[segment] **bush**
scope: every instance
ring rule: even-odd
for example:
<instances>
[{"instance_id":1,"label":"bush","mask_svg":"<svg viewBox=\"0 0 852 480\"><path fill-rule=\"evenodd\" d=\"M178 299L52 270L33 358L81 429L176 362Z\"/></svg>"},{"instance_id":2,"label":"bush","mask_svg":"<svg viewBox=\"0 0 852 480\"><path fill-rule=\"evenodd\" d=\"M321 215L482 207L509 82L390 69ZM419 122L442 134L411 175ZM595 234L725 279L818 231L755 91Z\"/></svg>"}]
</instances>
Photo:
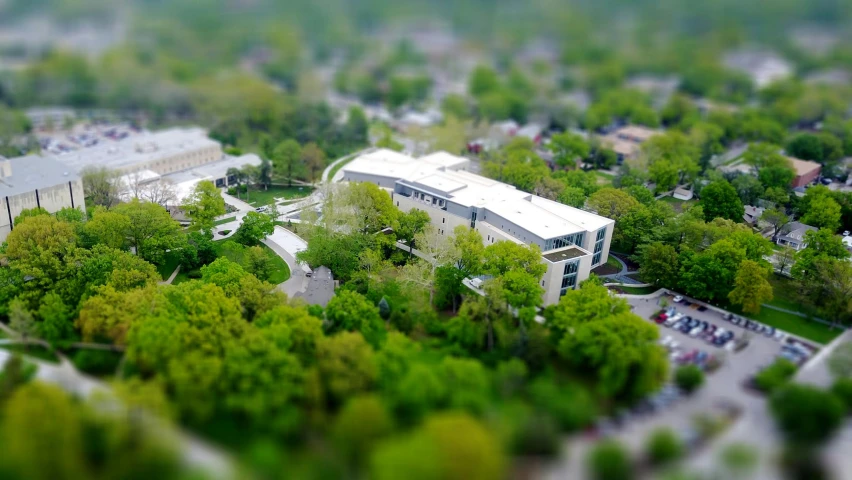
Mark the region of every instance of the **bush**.
<instances>
[{"instance_id":1,"label":"bush","mask_svg":"<svg viewBox=\"0 0 852 480\"><path fill-rule=\"evenodd\" d=\"M522 424L518 428L514 442L514 446L513 451L522 455L531 455L554 456L558 454L559 450L561 437L553 418L546 414L534 413L525 418Z\"/></svg>"},{"instance_id":2,"label":"bush","mask_svg":"<svg viewBox=\"0 0 852 480\"><path fill-rule=\"evenodd\" d=\"M237 189L234 187L229 187L227 190L227 194L232 196L237 194Z\"/></svg>"},{"instance_id":3,"label":"bush","mask_svg":"<svg viewBox=\"0 0 852 480\"><path fill-rule=\"evenodd\" d=\"M596 445L590 452L587 458L587 463L588 477L595 480L628 480L635 477L631 460L629 454L622 445L614 441L605 441Z\"/></svg>"},{"instance_id":4,"label":"bush","mask_svg":"<svg viewBox=\"0 0 852 480\"><path fill-rule=\"evenodd\" d=\"M193 279L198 279L202 278L202 274L200 270L201 269L194 269L187 272L187 274L188 278Z\"/></svg>"},{"instance_id":5,"label":"bush","mask_svg":"<svg viewBox=\"0 0 852 480\"><path fill-rule=\"evenodd\" d=\"M230 231L232 230L223 230L219 232L222 236L227 235L232 232Z\"/></svg>"},{"instance_id":6,"label":"bush","mask_svg":"<svg viewBox=\"0 0 852 480\"><path fill-rule=\"evenodd\" d=\"M755 385L762 391L768 394L772 393L780 387L784 385L790 380L797 370L797 366L788 360L779 358L771 365L764 369L755 376Z\"/></svg>"},{"instance_id":7,"label":"bush","mask_svg":"<svg viewBox=\"0 0 852 480\"><path fill-rule=\"evenodd\" d=\"M790 443L805 447L817 446L828 441L843 422L844 407L841 401L832 393L815 387L797 384L788 384L778 389L772 396L770 402L770 409L779 428Z\"/></svg>"},{"instance_id":8,"label":"bush","mask_svg":"<svg viewBox=\"0 0 852 480\"><path fill-rule=\"evenodd\" d=\"M684 452L684 446L682 442L672 430L663 428L656 430L649 436L647 447L647 457L650 463L657 466L666 464L672 462L681 458Z\"/></svg>"},{"instance_id":9,"label":"bush","mask_svg":"<svg viewBox=\"0 0 852 480\"><path fill-rule=\"evenodd\" d=\"M836 381L832 387L832 391L837 398L841 400L845 407L847 415L852 415L852 378L841 378Z\"/></svg>"},{"instance_id":10,"label":"bush","mask_svg":"<svg viewBox=\"0 0 852 480\"><path fill-rule=\"evenodd\" d=\"M78 370L82 371L88 374L99 376L104 375L114 374L121 359L122 355L116 352L88 349L80 349L75 352L72 357L72 362Z\"/></svg>"},{"instance_id":11,"label":"bush","mask_svg":"<svg viewBox=\"0 0 852 480\"><path fill-rule=\"evenodd\" d=\"M690 394L697 390L704 382L704 374L700 368L694 365L687 365L678 368L675 373L675 383L681 390L688 394Z\"/></svg>"}]
</instances>

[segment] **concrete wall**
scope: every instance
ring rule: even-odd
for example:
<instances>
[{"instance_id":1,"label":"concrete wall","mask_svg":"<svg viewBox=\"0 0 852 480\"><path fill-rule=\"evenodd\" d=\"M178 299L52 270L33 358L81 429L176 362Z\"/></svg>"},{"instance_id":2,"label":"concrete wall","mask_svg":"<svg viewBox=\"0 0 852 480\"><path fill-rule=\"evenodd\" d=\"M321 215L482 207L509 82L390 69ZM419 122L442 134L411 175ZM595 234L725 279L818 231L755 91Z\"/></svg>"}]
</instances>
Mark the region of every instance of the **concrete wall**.
<instances>
[{"instance_id":1,"label":"concrete wall","mask_svg":"<svg viewBox=\"0 0 852 480\"><path fill-rule=\"evenodd\" d=\"M10 197L0 197L0 241L4 241L13 228L12 222L23 210L41 207L51 213L55 213L65 207L74 207L85 209L83 188L81 180L77 179L72 181L45 188L40 189Z\"/></svg>"},{"instance_id":2,"label":"concrete wall","mask_svg":"<svg viewBox=\"0 0 852 480\"><path fill-rule=\"evenodd\" d=\"M376 174L363 174L355 172L349 172L344 169L342 181L349 182L366 182L375 184L383 188L393 190L395 186L397 178L393 177L388 177Z\"/></svg>"},{"instance_id":3,"label":"concrete wall","mask_svg":"<svg viewBox=\"0 0 852 480\"><path fill-rule=\"evenodd\" d=\"M430 216L432 225L437 229L440 234L447 236L451 236L455 228L459 225L464 225L469 227L469 219L461 218L446 211L417 200L412 197L408 197L395 193L392 197L394 204L402 211L406 212L415 208L424 211Z\"/></svg>"},{"instance_id":4,"label":"concrete wall","mask_svg":"<svg viewBox=\"0 0 852 480\"><path fill-rule=\"evenodd\" d=\"M806 185L811 183L818 178L821 171L821 169L817 169L807 174L799 176L798 174L794 179L792 184L792 188L804 187Z\"/></svg>"},{"instance_id":5,"label":"concrete wall","mask_svg":"<svg viewBox=\"0 0 852 480\"><path fill-rule=\"evenodd\" d=\"M486 221L495 227L520 240L524 243L529 244L536 243L543 251L545 246L545 240L529 231L508 220L485 209L484 209L477 220Z\"/></svg>"},{"instance_id":6,"label":"concrete wall","mask_svg":"<svg viewBox=\"0 0 852 480\"><path fill-rule=\"evenodd\" d=\"M579 260L575 289L578 287L581 282L589 278L591 269L592 254L555 263L543 260L548 267L547 271L542 279L541 285L545 290L543 297L545 307L557 303L561 297L562 281L564 274L565 264Z\"/></svg>"}]
</instances>

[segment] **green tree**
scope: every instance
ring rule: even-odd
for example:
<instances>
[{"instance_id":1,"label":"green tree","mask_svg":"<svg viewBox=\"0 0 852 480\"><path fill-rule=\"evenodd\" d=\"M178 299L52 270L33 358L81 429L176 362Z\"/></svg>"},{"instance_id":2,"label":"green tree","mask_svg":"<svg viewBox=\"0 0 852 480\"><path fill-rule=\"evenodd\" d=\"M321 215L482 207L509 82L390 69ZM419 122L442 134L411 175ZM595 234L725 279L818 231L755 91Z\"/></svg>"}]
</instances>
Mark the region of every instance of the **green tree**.
<instances>
[{"instance_id":1,"label":"green tree","mask_svg":"<svg viewBox=\"0 0 852 480\"><path fill-rule=\"evenodd\" d=\"M829 356L827 364L832 374L837 377L852 377L852 342L844 342L837 347L833 353Z\"/></svg>"},{"instance_id":2,"label":"green tree","mask_svg":"<svg viewBox=\"0 0 852 480\"><path fill-rule=\"evenodd\" d=\"M374 351L359 332L343 332L336 335L319 339L317 343L317 363L323 387L333 402L338 405L354 395L368 391L375 383L377 379L377 373Z\"/></svg>"},{"instance_id":3,"label":"green tree","mask_svg":"<svg viewBox=\"0 0 852 480\"><path fill-rule=\"evenodd\" d=\"M620 217L640 204L637 200L624 191L609 187L607 187L597 191L590 196L587 201L588 206L602 216L613 219L617 221Z\"/></svg>"},{"instance_id":4,"label":"green tree","mask_svg":"<svg viewBox=\"0 0 852 480\"><path fill-rule=\"evenodd\" d=\"M491 69L485 66L477 66L470 75L469 93L475 97L479 97L485 94L490 93L499 88L499 80L496 73Z\"/></svg>"},{"instance_id":5,"label":"green tree","mask_svg":"<svg viewBox=\"0 0 852 480\"><path fill-rule=\"evenodd\" d=\"M706 185L701 191L701 205L704 210L705 220L708 222L716 218L723 218L737 222L741 222L744 214L744 208L735 188L729 183L723 180L719 180Z\"/></svg>"},{"instance_id":6,"label":"green tree","mask_svg":"<svg viewBox=\"0 0 852 480\"><path fill-rule=\"evenodd\" d=\"M288 186L292 186L292 179L299 174L304 166L302 162L302 150L298 143L293 139L289 139L279 143L275 148L272 160L274 173L287 179Z\"/></svg>"},{"instance_id":7,"label":"green tree","mask_svg":"<svg viewBox=\"0 0 852 480\"><path fill-rule=\"evenodd\" d=\"M586 468L590 479L598 480L627 480L635 478L635 471L629 454L625 448L620 444L614 441L603 441L594 446L586 458Z\"/></svg>"},{"instance_id":8,"label":"green tree","mask_svg":"<svg viewBox=\"0 0 852 480\"><path fill-rule=\"evenodd\" d=\"M722 240L715 243L705 251L698 254L681 254L681 271L679 284L686 294L698 298L710 300L716 300L726 298L735 284L736 276L740 265L745 258L745 251L729 240Z\"/></svg>"},{"instance_id":9,"label":"green tree","mask_svg":"<svg viewBox=\"0 0 852 480\"><path fill-rule=\"evenodd\" d=\"M772 393L787 384L795 374L797 367L793 362L783 358L778 358L771 364L759 372L754 378L755 385L761 390L768 394Z\"/></svg>"},{"instance_id":10,"label":"green tree","mask_svg":"<svg viewBox=\"0 0 852 480\"><path fill-rule=\"evenodd\" d=\"M674 247L659 242L655 242L641 247L638 254L639 258L640 272L643 278L647 279L658 285L673 288L677 285L679 274L679 257Z\"/></svg>"},{"instance_id":11,"label":"green tree","mask_svg":"<svg viewBox=\"0 0 852 480\"><path fill-rule=\"evenodd\" d=\"M441 110L444 116L451 116L461 120L467 119L470 115L470 108L466 100L463 96L455 94L450 94L445 96L441 103Z\"/></svg>"},{"instance_id":12,"label":"green tree","mask_svg":"<svg viewBox=\"0 0 852 480\"><path fill-rule=\"evenodd\" d=\"M347 401L335 420L332 430L332 437L338 449L342 453L349 463L357 466L367 462L371 453L377 444L392 433L394 429L393 419L379 396L367 395L353 398Z\"/></svg>"},{"instance_id":13,"label":"green tree","mask_svg":"<svg viewBox=\"0 0 852 480\"><path fill-rule=\"evenodd\" d=\"M772 208L764 211L759 220L762 222L771 226L773 230L772 237L774 239L784 227L790 223L791 219L786 213L776 208Z\"/></svg>"},{"instance_id":14,"label":"green tree","mask_svg":"<svg viewBox=\"0 0 852 480\"><path fill-rule=\"evenodd\" d=\"M110 170L104 167L89 166L83 169L80 173L83 189L88 199L91 199L91 203L95 205L102 206L108 209L116 205L120 202L120 175L116 172Z\"/></svg>"},{"instance_id":15,"label":"green tree","mask_svg":"<svg viewBox=\"0 0 852 480\"><path fill-rule=\"evenodd\" d=\"M32 337L37 337L39 332L39 327L32 313L28 309L23 301L17 299L10 302L8 315L9 321L9 326L25 343Z\"/></svg>"},{"instance_id":16,"label":"green tree","mask_svg":"<svg viewBox=\"0 0 852 480\"><path fill-rule=\"evenodd\" d=\"M770 409L778 426L788 441L801 446L812 446L819 445L830 439L840 426L843 420L844 408L840 400L830 393L811 386L791 384L777 390L770 399Z\"/></svg>"},{"instance_id":17,"label":"green tree","mask_svg":"<svg viewBox=\"0 0 852 480\"><path fill-rule=\"evenodd\" d=\"M548 268L542 261L540 248L535 244L525 245L507 241L500 241L486 246L483 251L483 272L495 276L501 276L513 271L522 271L531 275L535 281L539 281Z\"/></svg>"},{"instance_id":18,"label":"green tree","mask_svg":"<svg viewBox=\"0 0 852 480\"><path fill-rule=\"evenodd\" d=\"M191 225L196 227L204 231L211 231L215 218L226 213L224 200L219 189L210 181L201 181L196 183L191 193L184 201L182 207L191 221Z\"/></svg>"},{"instance_id":19,"label":"green tree","mask_svg":"<svg viewBox=\"0 0 852 480\"><path fill-rule=\"evenodd\" d=\"M826 196L821 196L815 198L809 202L807 212L801 219L802 223L820 228L824 228L832 232L837 231L841 224L841 207L833 198Z\"/></svg>"},{"instance_id":20,"label":"green tree","mask_svg":"<svg viewBox=\"0 0 852 480\"><path fill-rule=\"evenodd\" d=\"M312 182L316 181L318 173L322 171L326 165L326 156L324 151L315 143L312 142L307 144L302 148L301 155L302 162L307 170L308 174L308 179Z\"/></svg>"},{"instance_id":21,"label":"green tree","mask_svg":"<svg viewBox=\"0 0 852 480\"><path fill-rule=\"evenodd\" d=\"M589 145L582 136L569 132L552 135L551 141L548 147L554 154L554 160L556 164L564 168L575 168L577 159L582 160L589 156L590 150Z\"/></svg>"},{"instance_id":22,"label":"green tree","mask_svg":"<svg viewBox=\"0 0 852 480\"><path fill-rule=\"evenodd\" d=\"M399 227L397 231L397 237L405 241L409 248L409 257L411 257L414 244L415 237L422 233L431 220L429 216L425 211L417 209L414 209L400 214L398 219Z\"/></svg>"},{"instance_id":23,"label":"green tree","mask_svg":"<svg viewBox=\"0 0 852 480\"><path fill-rule=\"evenodd\" d=\"M54 343L65 340L70 340L74 334L71 309L64 302L58 294L51 292L43 296L41 304L36 312L40 322L38 326L39 336L43 339L49 342Z\"/></svg>"},{"instance_id":24,"label":"green tree","mask_svg":"<svg viewBox=\"0 0 852 480\"><path fill-rule=\"evenodd\" d=\"M431 417L420 427L410 434L400 437L393 437L379 445L371 458L371 476L378 480L390 480L404 477L413 480L430 480L435 479L458 480L484 480L500 478L504 475L507 463L496 437L476 420L463 413L443 413Z\"/></svg>"},{"instance_id":25,"label":"green tree","mask_svg":"<svg viewBox=\"0 0 852 480\"><path fill-rule=\"evenodd\" d=\"M111 248L120 249L126 248L128 242L127 233L130 228L130 220L127 216L117 212L96 209L91 219L83 225L83 232L85 236L91 243L101 244Z\"/></svg>"},{"instance_id":26,"label":"green tree","mask_svg":"<svg viewBox=\"0 0 852 480\"><path fill-rule=\"evenodd\" d=\"M262 240L274 232L274 222L271 216L266 214L250 211L244 217L234 236L237 242L247 246L256 245Z\"/></svg>"},{"instance_id":27,"label":"green tree","mask_svg":"<svg viewBox=\"0 0 852 480\"><path fill-rule=\"evenodd\" d=\"M377 307L373 305L365 298L356 292L342 290L330 300L325 312L326 318L330 324L328 332L351 331L360 332L373 346L377 347L384 337L385 329Z\"/></svg>"},{"instance_id":28,"label":"green tree","mask_svg":"<svg viewBox=\"0 0 852 480\"><path fill-rule=\"evenodd\" d=\"M658 466L668 464L681 458L685 451L684 445L676 433L669 429L662 428L656 430L651 433L647 441L647 450L646 455L651 464Z\"/></svg>"},{"instance_id":29,"label":"green tree","mask_svg":"<svg viewBox=\"0 0 852 480\"><path fill-rule=\"evenodd\" d=\"M700 368L694 365L686 365L680 367L676 370L674 379L677 386L686 393L690 394L696 391L704 382L704 373Z\"/></svg>"},{"instance_id":30,"label":"green tree","mask_svg":"<svg viewBox=\"0 0 852 480\"><path fill-rule=\"evenodd\" d=\"M734 286L728 296L729 300L734 304L740 305L744 313L757 314L760 310L762 304L772 300L773 296L773 292L771 284L767 280L768 271L760 264L751 260L744 260L740 265L736 275Z\"/></svg>"},{"instance_id":31,"label":"green tree","mask_svg":"<svg viewBox=\"0 0 852 480\"><path fill-rule=\"evenodd\" d=\"M167 251L179 248L185 243L185 238L181 232L179 224L171 218L170 214L162 207L156 204L133 199L129 202L114 207L113 211L126 217L128 221L126 235L129 244L140 257L155 264L159 264L164 261Z\"/></svg>"},{"instance_id":32,"label":"green tree","mask_svg":"<svg viewBox=\"0 0 852 480\"><path fill-rule=\"evenodd\" d=\"M251 246L245 250L243 261L243 266L246 271L256 277L260 280L265 281L269 279L274 269L274 265L270 256L261 246Z\"/></svg>"},{"instance_id":33,"label":"green tree","mask_svg":"<svg viewBox=\"0 0 852 480\"><path fill-rule=\"evenodd\" d=\"M453 244L457 256L454 260L456 268L462 272L463 278L467 278L480 273L484 262L484 251L485 249L481 235L477 230L471 229L463 225L458 225L453 232Z\"/></svg>"}]
</instances>

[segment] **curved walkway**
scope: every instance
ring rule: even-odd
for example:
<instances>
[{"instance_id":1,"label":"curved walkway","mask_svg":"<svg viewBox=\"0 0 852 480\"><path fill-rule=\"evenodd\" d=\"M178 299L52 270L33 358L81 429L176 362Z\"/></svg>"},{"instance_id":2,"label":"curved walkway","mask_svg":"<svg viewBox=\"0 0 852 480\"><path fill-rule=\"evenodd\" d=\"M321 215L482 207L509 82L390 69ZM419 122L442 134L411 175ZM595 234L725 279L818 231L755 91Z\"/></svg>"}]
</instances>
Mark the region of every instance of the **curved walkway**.
<instances>
[{"instance_id":1,"label":"curved walkway","mask_svg":"<svg viewBox=\"0 0 852 480\"><path fill-rule=\"evenodd\" d=\"M375 147L369 147L362 150L350 154L340 158L336 160L327 166L323 172L322 177L322 183L330 183L334 178L329 178L331 171L338 165L346 162L358 156L375 150Z\"/></svg>"}]
</instances>

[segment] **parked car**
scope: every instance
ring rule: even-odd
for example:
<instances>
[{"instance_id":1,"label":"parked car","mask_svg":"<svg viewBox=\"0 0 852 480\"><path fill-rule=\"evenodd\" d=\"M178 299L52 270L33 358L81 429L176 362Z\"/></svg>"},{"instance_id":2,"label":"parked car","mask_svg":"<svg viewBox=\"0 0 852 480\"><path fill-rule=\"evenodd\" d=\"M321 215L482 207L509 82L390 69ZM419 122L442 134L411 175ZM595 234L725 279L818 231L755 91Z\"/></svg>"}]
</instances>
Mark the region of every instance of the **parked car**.
<instances>
[{"instance_id":1,"label":"parked car","mask_svg":"<svg viewBox=\"0 0 852 480\"><path fill-rule=\"evenodd\" d=\"M673 302L678 303L682 302L684 299L684 297L680 295L678 295L673 298Z\"/></svg>"},{"instance_id":2,"label":"parked car","mask_svg":"<svg viewBox=\"0 0 852 480\"><path fill-rule=\"evenodd\" d=\"M770 338L774 336L776 331L774 327L768 326L766 326L764 330L764 335Z\"/></svg>"},{"instance_id":3,"label":"parked car","mask_svg":"<svg viewBox=\"0 0 852 480\"><path fill-rule=\"evenodd\" d=\"M701 334L704 330L702 326L697 326L690 331L689 334L690 337L696 337Z\"/></svg>"}]
</instances>

